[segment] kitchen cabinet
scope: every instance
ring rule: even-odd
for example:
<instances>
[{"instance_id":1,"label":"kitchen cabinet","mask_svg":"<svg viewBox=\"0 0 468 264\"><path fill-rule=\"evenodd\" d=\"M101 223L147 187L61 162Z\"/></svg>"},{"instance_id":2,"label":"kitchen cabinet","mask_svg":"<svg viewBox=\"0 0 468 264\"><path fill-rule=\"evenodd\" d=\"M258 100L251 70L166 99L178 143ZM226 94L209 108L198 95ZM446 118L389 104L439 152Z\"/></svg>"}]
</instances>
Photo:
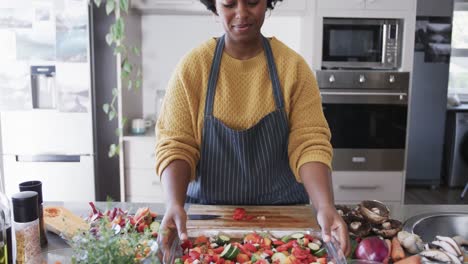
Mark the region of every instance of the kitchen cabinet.
<instances>
[{"instance_id":1,"label":"kitchen cabinet","mask_svg":"<svg viewBox=\"0 0 468 264\"><path fill-rule=\"evenodd\" d=\"M207 10L205 6L201 4L199 0L132 0L131 4L132 8L136 9L140 11L144 14L188 14L199 15L197 14L211 15L211 12ZM307 10L308 2L310 1L304 0L293 0L295 1L278 2L278 3L274 10L274 14L283 15L297 15L304 14Z\"/></svg>"},{"instance_id":2,"label":"kitchen cabinet","mask_svg":"<svg viewBox=\"0 0 468 264\"><path fill-rule=\"evenodd\" d=\"M361 10L365 9L366 10L413 10L415 7L413 1L403 0L318 0L318 9L342 9Z\"/></svg>"},{"instance_id":3,"label":"kitchen cabinet","mask_svg":"<svg viewBox=\"0 0 468 264\"><path fill-rule=\"evenodd\" d=\"M205 13L209 14L204 5L201 4L200 1L194 0L131 0L131 7L139 10L143 13L160 14L170 14Z\"/></svg>"},{"instance_id":4,"label":"kitchen cabinet","mask_svg":"<svg viewBox=\"0 0 468 264\"><path fill-rule=\"evenodd\" d=\"M127 140L124 141L124 162L125 178L124 182L125 190L125 200L131 202L164 202L164 195L162 186L160 180L155 171L154 138L150 136L146 137L136 137L126 137Z\"/></svg>"},{"instance_id":5,"label":"kitchen cabinet","mask_svg":"<svg viewBox=\"0 0 468 264\"><path fill-rule=\"evenodd\" d=\"M358 203L363 200L379 200L385 203L397 204L402 202L403 186L403 172L399 171L391 172L343 171L335 171L332 175L334 193L335 197L335 203L340 204Z\"/></svg>"}]
</instances>

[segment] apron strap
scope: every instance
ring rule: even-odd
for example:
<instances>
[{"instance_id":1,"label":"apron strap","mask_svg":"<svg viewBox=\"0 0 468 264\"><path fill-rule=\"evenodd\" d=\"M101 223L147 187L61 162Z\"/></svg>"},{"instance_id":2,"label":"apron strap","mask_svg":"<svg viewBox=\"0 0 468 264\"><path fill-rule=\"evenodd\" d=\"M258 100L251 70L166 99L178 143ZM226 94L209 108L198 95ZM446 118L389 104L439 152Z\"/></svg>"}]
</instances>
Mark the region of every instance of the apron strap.
<instances>
[{"instance_id":1,"label":"apron strap","mask_svg":"<svg viewBox=\"0 0 468 264\"><path fill-rule=\"evenodd\" d=\"M224 47L224 42L225 40L224 35L218 39L216 47L215 52L214 58L212 63L211 68L210 74L208 82L207 94L205 106L205 116L212 116L213 110L214 101L216 86L218 78L220 65L223 51Z\"/></svg>"},{"instance_id":2,"label":"apron strap","mask_svg":"<svg viewBox=\"0 0 468 264\"><path fill-rule=\"evenodd\" d=\"M205 105L205 116L212 116L213 112L214 100L215 96L216 88L224 46L225 40L225 36L223 35L218 39L213 60L211 67L207 90L207 95ZM272 83L273 91L274 98L277 109L282 109L284 106L284 102L276 67L271 47L269 42L267 38L262 37L264 49L268 64L268 68L270 77Z\"/></svg>"},{"instance_id":3,"label":"apron strap","mask_svg":"<svg viewBox=\"0 0 468 264\"><path fill-rule=\"evenodd\" d=\"M263 37L263 44L267 59L268 63L268 68L273 89L274 96L277 109L282 109L284 106L284 102L280 84L274 59L271 47L269 42L267 38Z\"/></svg>"}]
</instances>

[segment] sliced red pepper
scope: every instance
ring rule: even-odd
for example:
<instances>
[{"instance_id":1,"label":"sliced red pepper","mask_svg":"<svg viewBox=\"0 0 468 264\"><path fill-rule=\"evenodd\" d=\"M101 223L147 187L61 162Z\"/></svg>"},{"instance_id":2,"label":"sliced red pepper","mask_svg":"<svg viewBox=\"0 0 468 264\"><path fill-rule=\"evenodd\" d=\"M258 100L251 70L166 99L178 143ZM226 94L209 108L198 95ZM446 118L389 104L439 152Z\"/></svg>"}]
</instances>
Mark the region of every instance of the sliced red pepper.
<instances>
[{"instance_id":1,"label":"sliced red pepper","mask_svg":"<svg viewBox=\"0 0 468 264\"><path fill-rule=\"evenodd\" d=\"M193 247L192 243L191 241L187 239L188 240L183 241L182 245L181 243L181 248L185 251L187 249L189 249Z\"/></svg>"},{"instance_id":2,"label":"sliced red pepper","mask_svg":"<svg viewBox=\"0 0 468 264\"><path fill-rule=\"evenodd\" d=\"M213 251L215 254L219 254L223 252L224 248L225 247L221 246L220 247L213 249Z\"/></svg>"},{"instance_id":3,"label":"sliced red pepper","mask_svg":"<svg viewBox=\"0 0 468 264\"><path fill-rule=\"evenodd\" d=\"M278 246L284 245L285 243L281 240L275 240L274 242L273 240L273 245Z\"/></svg>"},{"instance_id":4,"label":"sliced red pepper","mask_svg":"<svg viewBox=\"0 0 468 264\"><path fill-rule=\"evenodd\" d=\"M246 243L243 245L245 249L253 253L257 251L257 249L253 244L249 243Z\"/></svg>"}]
</instances>

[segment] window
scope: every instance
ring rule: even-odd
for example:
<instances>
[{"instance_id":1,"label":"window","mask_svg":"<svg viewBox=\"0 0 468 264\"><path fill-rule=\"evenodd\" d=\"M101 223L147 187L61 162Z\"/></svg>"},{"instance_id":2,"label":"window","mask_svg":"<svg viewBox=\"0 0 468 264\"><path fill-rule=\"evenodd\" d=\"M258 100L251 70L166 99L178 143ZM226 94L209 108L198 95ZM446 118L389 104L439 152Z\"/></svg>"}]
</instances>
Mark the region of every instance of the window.
<instances>
[{"instance_id":1,"label":"window","mask_svg":"<svg viewBox=\"0 0 468 264\"><path fill-rule=\"evenodd\" d=\"M452 42L452 47L450 63L449 83L448 90L448 94L457 94L462 102L468 103L468 32L467 28L468 22L468 0L455 0L453 21Z\"/></svg>"}]
</instances>

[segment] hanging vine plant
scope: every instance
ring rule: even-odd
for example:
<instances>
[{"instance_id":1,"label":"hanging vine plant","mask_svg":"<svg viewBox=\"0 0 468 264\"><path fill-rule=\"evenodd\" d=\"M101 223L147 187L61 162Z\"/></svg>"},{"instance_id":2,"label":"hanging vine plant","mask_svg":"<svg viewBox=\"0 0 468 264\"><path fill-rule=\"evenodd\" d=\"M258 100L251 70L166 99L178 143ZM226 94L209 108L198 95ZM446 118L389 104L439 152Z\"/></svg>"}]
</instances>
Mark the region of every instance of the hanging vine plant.
<instances>
[{"instance_id":1,"label":"hanging vine plant","mask_svg":"<svg viewBox=\"0 0 468 264\"><path fill-rule=\"evenodd\" d=\"M105 6L106 14L110 16L114 15L115 19L114 23L110 26L109 31L106 35L105 38L108 45L113 48L114 54L120 62L120 80L122 84L120 87L126 86L126 89L131 90L137 90L141 88L142 80L141 82L142 76L141 68L130 61L129 55L133 54L140 57L140 51L138 47L128 47L125 43L125 14L128 15L129 11L129 0L93 0L95 5L99 8L105 1ZM117 105L120 93L118 84L118 86L112 89L112 100L108 103L103 104L102 109L107 115L110 122L116 119L118 111L117 109ZM120 154L121 147L120 142L110 145L108 154L110 158ZM127 122L127 118L123 117L115 132L116 136L120 137Z\"/></svg>"}]
</instances>

